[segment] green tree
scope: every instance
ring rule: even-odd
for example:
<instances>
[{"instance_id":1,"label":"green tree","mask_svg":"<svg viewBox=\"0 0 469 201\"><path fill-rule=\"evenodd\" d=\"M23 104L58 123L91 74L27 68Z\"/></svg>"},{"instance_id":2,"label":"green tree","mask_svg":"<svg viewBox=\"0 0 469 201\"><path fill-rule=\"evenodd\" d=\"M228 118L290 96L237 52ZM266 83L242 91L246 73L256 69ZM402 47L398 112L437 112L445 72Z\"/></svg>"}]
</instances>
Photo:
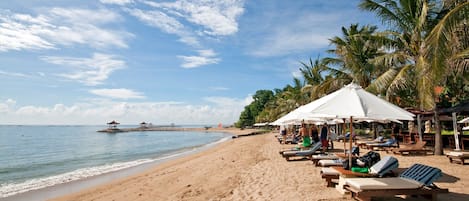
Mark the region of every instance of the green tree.
<instances>
[{"instance_id":1,"label":"green tree","mask_svg":"<svg viewBox=\"0 0 469 201\"><path fill-rule=\"evenodd\" d=\"M441 1L421 0L364 0L360 3L360 7L365 10L374 12L390 28L387 32L392 42L388 43L388 48L393 51L377 59L374 62L394 65L386 75L386 73L377 79L377 86L386 87L387 95L391 94L396 95L395 91L399 89L409 89L413 86L416 90L418 103L421 110L434 110L437 117L437 112L435 100L437 97L433 90L435 86L442 85L449 75L445 70L453 71L455 68L448 68L449 59L467 56L467 50L455 54L451 41L455 38L457 28L463 26L467 26L468 2L460 3L456 2L454 7L444 14L441 5L445 5ZM435 154L442 155L442 141L438 118L436 119Z\"/></svg>"},{"instance_id":2,"label":"green tree","mask_svg":"<svg viewBox=\"0 0 469 201\"><path fill-rule=\"evenodd\" d=\"M255 117L253 116L250 108L249 105L247 106L245 106L245 108L240 115L238 122L234 125L239 128L243 128L247 126L250 126L254 124L254 119Z\"/></svg>"},{"instance_id":3,"label":"green tree","mask_svg":"<svg viewBox=\"0 0 469 201\"><path fill-rule=\"evenodd\" d=\"M247 126L251 126L255 123L258 116L264 109L267 103L274 98L274 93L270 90L258 90L253 96L253 102L246 106L242 113L241 112L240 117L236 125L237 127L241 127L242 128Z\"/></svg>"},{"instance_id":4,"label":"green tree","mask_svg":"<svg viewBox=\"0 0 469 201\"><path fill-rule=\"evenodd\" d=\"M310 57L309 62L309 64L302 62L301 63L302 66L299 69L302 74L305 81L306 82L304 87L302 88L302 92L307 94L309 97L309 101L312 101L320 97L325 94L324 90L321 86L321 85L324 81L323 73L326 68L327 70L327 68L323 62L318 57L314 62Z\"/></svg>"},{"instance_id":5,"label":"green tree","mask_svg":"<svg viewBox=\"0 0 469 201\"><path fill-rule=\"evenodd\" d=\"M358 24L353 24L347 28L342 26L342 36L337 36L330 39L330 43L336 48L327 51L327 52L335 55L335 57L327 57L322 60L324 72L328 72L329 73L324 79L321 85L322 92L328 93L336 90L353 81L364 88L366 88L378 77L386 70L385 66L374 65L369 61L376 57L383 55L382 44L386 38L380 35L376 34L377 27L368 25L360 27Z\"/></svg>"}]
</instances>

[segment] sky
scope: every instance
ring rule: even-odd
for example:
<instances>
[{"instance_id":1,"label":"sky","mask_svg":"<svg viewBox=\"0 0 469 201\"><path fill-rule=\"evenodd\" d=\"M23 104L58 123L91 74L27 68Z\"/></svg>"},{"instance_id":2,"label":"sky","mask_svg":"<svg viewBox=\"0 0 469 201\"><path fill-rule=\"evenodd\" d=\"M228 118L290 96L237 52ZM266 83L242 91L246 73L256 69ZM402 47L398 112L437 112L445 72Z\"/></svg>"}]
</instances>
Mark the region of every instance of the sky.
<instances>
[{"instance_id":1,"label":"sky","mask_svg":"<svg viewBox=\"0 0 469 201\"><path fill-rule=\"evenodd\" d=\"M136 125L143 121L157 125L180 124L215 125L219 123L230 125L237 121L245 106L252 102L252 96L257 90L283 88L299 75L300 62L307 62L311 58L326 56L325 50L332 48L327 39L341 35L341 27L354 23L379 25L373 14L358 9L359 0L297 0L293 1L275 0L207 0L193 1L187 0L165 1L135 0L17 0L0 2L0 124L29 125L104 125L113 119L123 124Z\"/></svg>"}]
</instances>

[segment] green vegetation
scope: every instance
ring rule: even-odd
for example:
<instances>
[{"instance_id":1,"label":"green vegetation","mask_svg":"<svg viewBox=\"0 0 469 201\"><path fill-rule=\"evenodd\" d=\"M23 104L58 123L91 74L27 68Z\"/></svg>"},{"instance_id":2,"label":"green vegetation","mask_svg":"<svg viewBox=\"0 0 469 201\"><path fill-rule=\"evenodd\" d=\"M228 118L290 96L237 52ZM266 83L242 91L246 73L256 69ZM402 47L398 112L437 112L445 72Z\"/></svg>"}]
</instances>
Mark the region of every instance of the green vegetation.
<instances>
[{"instance_id":1,"label":"green vegetation","mask_svg":"<svg viewBox=\"0 0 469 201\"><path fill-rule=\"evenodd\" d=\"M334 48L327 51L332 57L319 58L305 62L299 62L299 69L303 77L293 79L293 85L289 84L282 89L266 90L260 90L255 94L265 98L255 97L254 102L246 107L236 125L240 127L251 125L257 122L272 122L291 111L324 95L334 91L351 82L355 82L367 90L382 97L391 102L402 107L410 107L428 111L434 111L439 107L448 107L469 99L469 28L467 24L469 15L469 3L465 0L362 0L359 6L362 10L375 13L387 29L379 32L376 26L353 24L347 27L342 27L342 35L331 37L330 42ZM436 155L442 150L441 141L435 140ZM437 125L436 138L441 140L441 131Z\"/></svg>"}]
</instances>

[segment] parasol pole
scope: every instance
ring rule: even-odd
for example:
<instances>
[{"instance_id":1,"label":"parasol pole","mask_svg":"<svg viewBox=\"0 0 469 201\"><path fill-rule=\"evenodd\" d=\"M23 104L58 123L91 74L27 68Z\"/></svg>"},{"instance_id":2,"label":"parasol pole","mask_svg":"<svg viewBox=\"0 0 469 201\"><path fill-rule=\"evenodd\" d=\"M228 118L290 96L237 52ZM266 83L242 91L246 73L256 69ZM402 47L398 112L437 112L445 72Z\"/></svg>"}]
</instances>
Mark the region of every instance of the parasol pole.
<instances>
[{"instance_id":1,"label":"parasol pole","mask_svg":"<svg viewBox=\"0 0 469 201\"><path fill-rule=\"evenodd\" d=\"M460 151L459 137L458 132L459 132L458 129L456 119L456 112L454 112L452 113L453 127L455 143L455 149L456 151Z\"/></svg>"},{"instance_id":2,"label":"parasol pole","mask_svg":"<svg viewBox=\"0 0 469 201\"><path fill-rule=\"evenodd\" d=\"M345 133L346 127L346 118L343 118L343 124L342 128L343 126L342 131L343 136L344 148L344 153L346 156L346 142L345 137L346 131Z\"/></svg>"},{"instance_id":3,"label":"parasol pole","mask_svg":"<svg viewBox=\"0 0 469 201\"><path fill-rule=\"evenodd\" d=\"M352 146L353 132L353 128L352 121L353 123L353 118L354 117L350 116L350 129L349 144L349 167L351 171L352 165L352 155L351 150L352 152Z\"/></svg>"}]
</instances>

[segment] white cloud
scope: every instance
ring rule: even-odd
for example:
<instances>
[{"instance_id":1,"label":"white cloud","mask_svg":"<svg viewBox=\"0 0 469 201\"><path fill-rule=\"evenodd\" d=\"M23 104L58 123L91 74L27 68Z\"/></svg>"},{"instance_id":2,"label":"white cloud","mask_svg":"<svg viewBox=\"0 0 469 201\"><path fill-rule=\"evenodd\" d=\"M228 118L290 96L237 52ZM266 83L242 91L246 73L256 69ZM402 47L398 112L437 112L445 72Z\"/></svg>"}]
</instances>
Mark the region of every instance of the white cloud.
<instances>
[{"instance_id":1,"label":"white cloud","mask_svg":"<svg viewBox=\"0 0 469 201\"><path fill-rule=\"evenodd\" d=\"M159 3L147 1L144 2L156 8L162 8L178 15L184 18L188 21L204 28L203 33L210 35L217 36L232 35L238 31L238 27L237 18L244 13L244 0L217 0L195 1L178 0L170 3Z\"/></svg>"},{"instance_id":2,"label":"white cloud","mask_svg":"<svg viewBox=\"0 0 469 201\"><path fill-rule=\"evenodd\" d=\"M163 12L159 11L146 11L138 9L123 9L130 14L136 17L141 21L147 24L147 25L155 27L167 33L172 34L178 35L180 37L179 41L189 45L195 46L199 46L200 44L197 38L193 36L188 29L174 17L169 16Z\"/></svg>"},{"instance_id":3,"label":"white cloud","mask_svg":"<svg viewBox=\"0 0 469 201\"><path fill-rule=\"evenodd\" d=\"M101 3L106 4L114 4L124 6L122 5L130 4L134 2L133 0L100 0Z\"/></svg>"},{"instance_id":4,"label":"white cloud","mask_svg":"<svg viewBox=\"0 0 469 201\"><path fill-rule=\"evenodd\" d=\"M226 87L214 86L216 87L210 87L211 90L218 91L226 91L230 89Z\"/></svg>"},{"instance_id":5,"label":"white cloud","mask_svg":"<svg viewBox=\"0 0 469 201\"><path fill-rule=\"evenodd\" d=\"M266 57L283 55L292 54L309 50L317 49L327 47L329 43L328 38L330 38L330 35L321 35L315 34L310 31L300 32L293 30L284 30L275 34L265 38L264 43L257 48L253 49L255 50L250 53L256 56Z\"/></svg>"},{"instance_id":6,"label":"white cloud","mask_svg":"<svg viewBox=\"0 0 469 201\"><path fill-rule=\"evenodd\" d=\"M126 39L134 35L124 31L108 29L103 27L117 22L121 20L120 16L112 11L104 9L94 10L67 8L52 8L50 9L43 9L41 14L35 16L27 14L17 13L13 13L7 10L0 11L0 51L21 50L56 49L61 45L67 46L77 44L90 46L96 48L101 48L114 47L127 48Z\"/></svg>"},{"instance_id":7,"label":"white cloud","mask_svg":"<svg viewBox=\"0 0 469 201\"><path fill-rule=\"evenodd\" d=\"M16 104L16 101L12 99L7 99L6 101L2 102L0 102L0 113L6 113L13 109Z\"/></svg>"},{"instance_id":8,"label":"white cloud","mask_svg":"<svg viewBox=\"0 0 469 201\"><path fill-rule=\"evenodd\" d=\"M184 68L194 68L199 67L204 65L215 64L219 63L221 59L216 57L215 58L216 54L213 50L210 49L206 49L208 50L200 50L198 51L199 55L197 56L177 56L182 59L183 59L183 63L181 66Z\"/></svg>"},{"instance_id":9,"label":"white cloud","mask_svg":"<svg viewBox=\"0 0 469 201\"><path fill-rule=\"evenodd\" d=\"M0 122L7 124L58 124L67 125L96 124L105 126L106 122L114 119L124 124L137 124L143 121L155 124L167 124L171 123L180 124L205 124L212 125L220 123L227 124L231 124L237 121L241 112L253 97L249 97L243 99L220 97L208 97L204 99L208 104L195 105L185 104L178 102L171 101L165 102L142 102L136 103L112 101L103 99L101 100L92 100L82 103L77 103L72 105L56 104L49 107L33 106L22 106L17 109L10 107L5 108L6 103L0 103Z\"/></svg>"},{"instance_id":10,"label":"white cloud","mask_svg":"<svg viewBox=\"0 0 469 201\"><path fill-rule=\"evenodd\" d=\"M41 37L40 34L44 32L47 26L44 21L43 17L33 18L27 15L13 14L9 12L0 12L0 51L18 50L27 49L50 49L55 48L54 44L46 39Z\"/></svg>"},{"instance_id":11,"label":"white cloud","mask_svg":"<svg viewBox=\"0 0 469 201\"><path fill-rule=\"evenodd\" d=\"M11 77L24 77L22 78L30 77L30 75L28 75L21 73L9 72L0 70L0 75Z\"/></svg>"},{"instance_id":12,"label":"white cloud","mask_svg":"<svg viewBox=\"0 0 469 201\"><path fill-rule=\"evenodd\" d=\"M100 96L109 98L118 99L139 99L146 98L141 94L143 93L133 91L133 90L121 88L117 89L96 89L90 90L90 93Z\"/></svg>"},{"instance_id":13,"label":"white cloud","mask_svg":"<svg viewBox=\"0 0 469 201\"><path fill-rule=\"evenodd\" d=\"M85 58L63 57L57 57L51 56L41 57L42 60L50 63L64 66L73 67L72 72L67 74L59 74L59 76L82 83L89 86L93 86L97 85L102 84L103 81L107 80L110 74L116 70L120 69L125 67L125 62L114 58L115 56L106 54L94 53L92 58Z\"/></svg>"},{"instance_id":14,"label":"white cloud","mask_svg":"<svg viewBox=\"0 0 469 201\"><path fill-rule=\"evenodd\" d=\"M143 3L152 6L155 10L144 10L135 8L131 9L125 7L124 10L146 24L157 28L167 33L179 36L179 41L186 44L196 47L200 47L200 42L197 35L202 35L214 37L221 36L225 36L235 34L238 30L237 18L244 13L244 0L229 0L187 1L183 0L172 2L155 2L142 0Z\"/></svg>"}]
</instances>

